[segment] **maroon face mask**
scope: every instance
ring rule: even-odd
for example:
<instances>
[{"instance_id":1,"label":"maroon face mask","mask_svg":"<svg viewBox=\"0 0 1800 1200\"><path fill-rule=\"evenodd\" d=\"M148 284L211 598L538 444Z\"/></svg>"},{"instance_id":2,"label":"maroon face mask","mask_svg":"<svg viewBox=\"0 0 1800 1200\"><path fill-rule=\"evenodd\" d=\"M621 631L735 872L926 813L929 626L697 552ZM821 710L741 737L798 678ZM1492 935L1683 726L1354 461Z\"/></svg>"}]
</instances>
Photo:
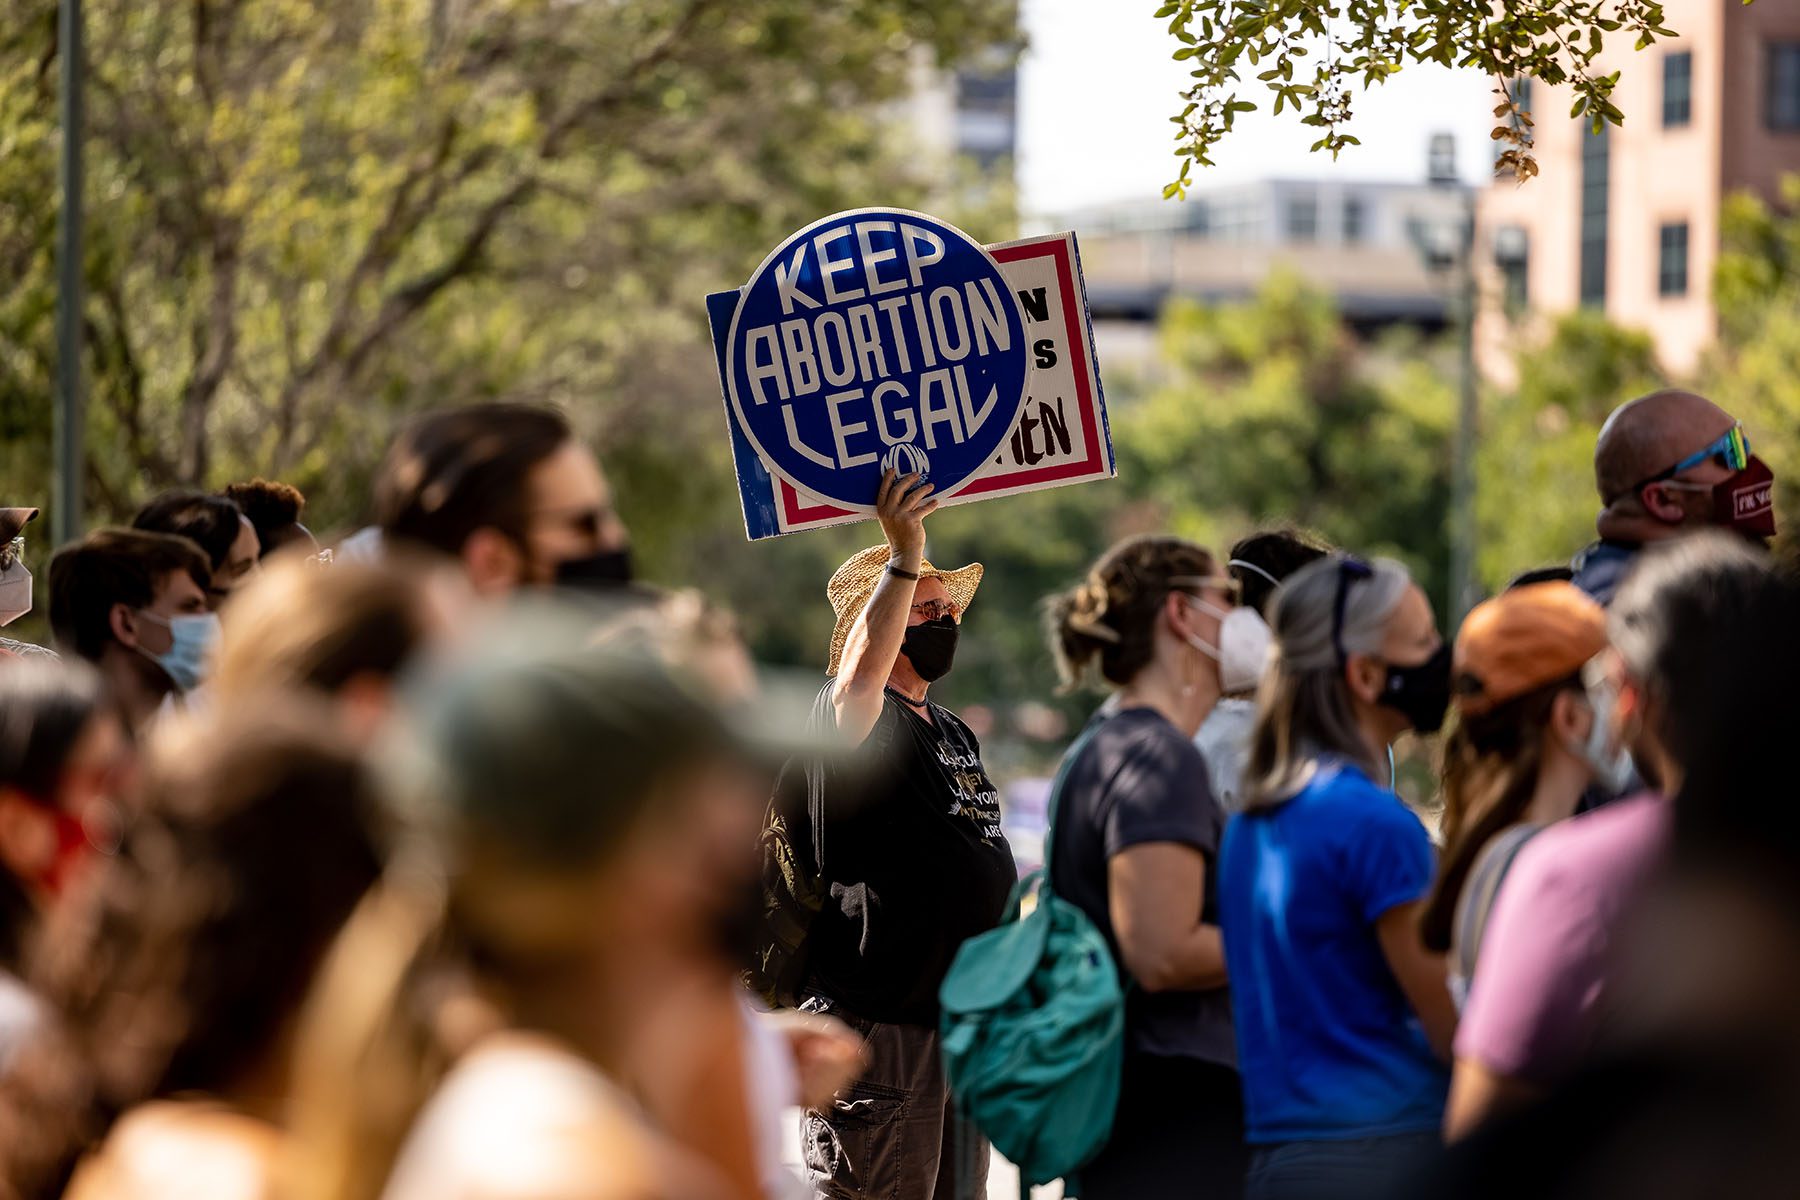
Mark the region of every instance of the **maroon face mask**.
<instances>
[{"instance_id":1,"label":"maroon face mask","mask_svg":"<svg viewBox=\"0 0 1800 1200\"><path fill-rule=\"evenodd\" d=\"M1773 493L1774 476L1771 469L1759 458L1751 456L1743 469L1716 485L1713 490L1715 523L1733 529L1743 535L1763 539L1772 538L1776 532Z\"/></svg>"}]
</instances>

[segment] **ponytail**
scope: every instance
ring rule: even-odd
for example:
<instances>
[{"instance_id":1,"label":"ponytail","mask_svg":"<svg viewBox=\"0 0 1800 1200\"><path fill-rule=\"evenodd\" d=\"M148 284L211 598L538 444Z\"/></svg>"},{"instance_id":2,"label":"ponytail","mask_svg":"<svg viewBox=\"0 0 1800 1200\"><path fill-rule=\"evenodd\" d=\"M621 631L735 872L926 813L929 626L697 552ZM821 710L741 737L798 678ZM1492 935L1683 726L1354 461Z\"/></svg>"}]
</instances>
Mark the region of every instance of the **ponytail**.
<instances>
[{"instance_id":1,"label":"ponytail","mask_svg":"<svg viewBox=\"0 0 1800 1200\"><path fill-rule=\"evenodd\" d=\"M1126 539L1113 546L1094 565L1083 582L1066 592L1051 597L1045 604L1047 630L1065 692L1099 675L1105 682L1119 686L1127 685L1154 657L1156 616L1168 594L1215 575L1215 563L1207 549L1170 535L1145 535Z\"/></svg>"},{"instance_id":2,"label":"ponytail","mask_svg":"<svg viewBox=\"0 0 1800 1200\"><path fill-rule=\"evenodd\" d=\"M1420 917L1421 940L1428 950L1441 954L1451 949L1458 905L1467 882L1487 845L1507 828L1524 820L1534 798L1555 698L1562 692L1579 688L1579 679L1565 679L1508 701L1483 714L1461 718L1444 741L1442 771L1444 847L1438 875Z\"/></svg>"},{"instance_id":3,"label":"ponytail","mask_svg":"<svg viewBox=\"0 0 1800 1200\"><path fill-rule=\"evenodd\" d=\"M291 1159L287 1166L287 1193L299 1200L378 1200L409 1129L447 1071L454 1056L435 1019L443 1005L448 966L445 899L441 888L391 871L368 895L349 921L327 961L300 1029L293 1094Z\"/></svg>"}]
</instances>

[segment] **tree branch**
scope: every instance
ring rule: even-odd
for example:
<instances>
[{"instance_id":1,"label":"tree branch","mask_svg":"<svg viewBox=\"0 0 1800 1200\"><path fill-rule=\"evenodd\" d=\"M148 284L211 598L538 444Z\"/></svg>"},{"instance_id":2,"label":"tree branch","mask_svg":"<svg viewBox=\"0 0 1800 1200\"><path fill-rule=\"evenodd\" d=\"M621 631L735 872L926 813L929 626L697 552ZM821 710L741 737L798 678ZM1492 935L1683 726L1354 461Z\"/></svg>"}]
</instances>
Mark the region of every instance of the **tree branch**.
<instances>
[{"instance_id":1,"label":"tree branch","mask_svg":"<svg viewBox=\"0 0 1800 1200\"><path fill-rule=\"evenodd\" d=\"M456 130L453 122L446 122L425 169L411 173L397 188L387 214L352 273L353 287L346 288L332 322L315 352L282 390L285 408L329 367L344 377L355 377L373 351L407 323L453 281L474 273L501 222L534 196L542 181L536 173L525 173L480 209L469 229L439 265L399 284L380 304L368 326L353 338L349 332L357 306L354 299L362 283L399 257L402 246L451 189L487 166L497 151L487 145L476 151L451 178L437 170L446 159ZM538 157L548 160L559 156L567 139L577 130L624 102L645 74L668 61L699 28L707 13L723 4L723 0L691 0L679 18L605 89L571 105L550 123L537 147ZM432 180L424 201L414 208L408 205L412 192L427 178Z\"/></svg>"}]
</instances>

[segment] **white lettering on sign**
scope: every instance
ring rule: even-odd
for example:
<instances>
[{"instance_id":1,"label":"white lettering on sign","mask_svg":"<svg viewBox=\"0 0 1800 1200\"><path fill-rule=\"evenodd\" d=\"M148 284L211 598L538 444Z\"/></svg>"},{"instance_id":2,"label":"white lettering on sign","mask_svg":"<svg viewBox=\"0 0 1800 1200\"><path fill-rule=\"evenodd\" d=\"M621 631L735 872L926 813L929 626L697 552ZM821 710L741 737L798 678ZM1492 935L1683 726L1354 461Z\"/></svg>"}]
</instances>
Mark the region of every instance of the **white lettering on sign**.
<instances>
[{"instance_id":1,"label":"white lettering on sign","mask_svg":"<svg viewBox=\"0 0 1800 1200\"><path fill-rule=\"evenodd\" d=\"M922 435L927 449L936 449L940 439L962 442L985 422L1000 398L996 386L976 397L963 362L1013 348L1004 297L990 279L913 291L836 311L807 312L831 305L921 285L924 271L944 257L944 242L933 231L899 221L899 249L873 249L871 234L896 232L894 220L869 220L822 233L799 246L787 261L774 264L783 321L745 331L746 365L753 404L824 403L833 437L831 447L809 446L801 440L791 411L784 413L784 426L796 451L823 467L843 469L871 462L877 455L874 439L888 446ZM809 253L817 260L820 297L807 294L799 284ZM921 370L916 397L893 376L911 374L915 366L910 346L917 346ZM884 275L883 266L902 265L906 274ZM859 258L846 253L853 241Z\"/></svg>"}]
</instances>

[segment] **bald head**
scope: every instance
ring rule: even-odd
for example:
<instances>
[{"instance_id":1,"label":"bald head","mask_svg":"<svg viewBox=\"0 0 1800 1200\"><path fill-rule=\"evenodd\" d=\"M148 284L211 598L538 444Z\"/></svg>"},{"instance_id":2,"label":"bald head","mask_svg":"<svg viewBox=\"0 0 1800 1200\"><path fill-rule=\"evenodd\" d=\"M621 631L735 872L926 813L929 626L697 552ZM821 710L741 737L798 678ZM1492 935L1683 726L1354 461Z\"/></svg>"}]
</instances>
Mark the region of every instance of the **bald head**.
<instances>
[{"instance_id":1,"label":"bald head","mask_svg":"<svg viewBox=\"0 0 1800 1200\"><path fill-rule=\"evenodd\" d=\"M1732 416L1702 396L1684 390L1668 389L1646 394L1619 407L1608 418L1600 431L1595 454L1596 487L1603 501L1611 506L1636 484L1664 470L1725 434L1735 423Z\"/></svg>"}]
</instances>

